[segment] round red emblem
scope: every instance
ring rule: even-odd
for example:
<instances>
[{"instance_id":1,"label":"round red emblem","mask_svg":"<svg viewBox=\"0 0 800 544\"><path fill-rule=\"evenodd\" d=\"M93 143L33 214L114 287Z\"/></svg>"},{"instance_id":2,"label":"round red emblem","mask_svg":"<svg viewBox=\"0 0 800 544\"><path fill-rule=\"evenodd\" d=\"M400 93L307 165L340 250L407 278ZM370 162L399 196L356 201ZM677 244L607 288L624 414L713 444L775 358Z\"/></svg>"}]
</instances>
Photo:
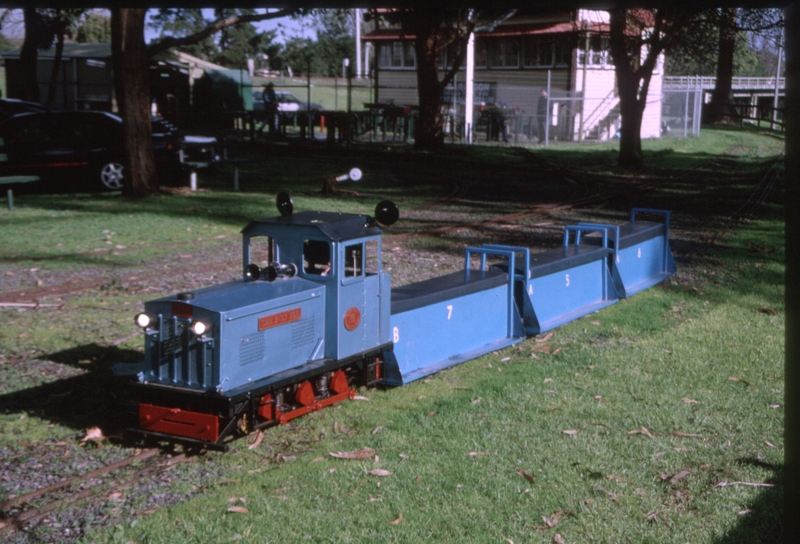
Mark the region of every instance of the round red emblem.
<instances>
[{"instance_id":1,"label":"round red emblem","mask_svg":"<svg viewBox=\"0 0 800 544\"><path fill-rule=\"evenodd\" d=\"M352 307L347 310L344 316L344 326L348 331L352 331L358 327L360 323L361 317L360 311L356 307Z\"/></svg>"}]
</instances>

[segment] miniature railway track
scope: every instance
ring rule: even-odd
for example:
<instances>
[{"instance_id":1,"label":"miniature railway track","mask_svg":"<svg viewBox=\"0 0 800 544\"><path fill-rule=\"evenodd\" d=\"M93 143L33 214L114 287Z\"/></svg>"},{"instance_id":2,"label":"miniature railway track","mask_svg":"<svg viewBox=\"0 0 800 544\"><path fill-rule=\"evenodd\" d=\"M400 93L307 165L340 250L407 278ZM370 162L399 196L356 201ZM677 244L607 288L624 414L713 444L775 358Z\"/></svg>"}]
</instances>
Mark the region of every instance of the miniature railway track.
<instances>
[{"instance_id":1,"label":"miniature railway track","mask_svg":"<svg viewBox=\"0 0 800 544\"><path fill-rule=\"evenodd\" d=\"M114 492L131 487L143 478L159 474L186 460L185 454L174 456L165 462L154 458L160 453L160 449L150 448L100 468L62 481L0 503L0 535L6 535L25 527L38 524L54 511L98 496L113 490ZM149 461L146 466L123 475L111 481L95 481L100 477L130 466L135 463ZM36 501L44 496L44 502L35 507L31 501ZM6 515L6 512L20 510L12 515Z\"/></svg>"},{"instance_id":2,"label":"miniature railway track","mask_svg":"<svg viewBox=\"0 0 800 544\"><path fill-rule=\"evenodd\" d=\"M723 220L720 226L706 230L699 236L700 241L693 243L679 254L683 258L689 260L696 258L704 251L714 245L723 237L731 233L738 224L753 218L758 209L762 206L771 193L778 178L776 166L783 157L775 157L768 165L756 186L743 204Z\"/></svg>"}]
</instances>

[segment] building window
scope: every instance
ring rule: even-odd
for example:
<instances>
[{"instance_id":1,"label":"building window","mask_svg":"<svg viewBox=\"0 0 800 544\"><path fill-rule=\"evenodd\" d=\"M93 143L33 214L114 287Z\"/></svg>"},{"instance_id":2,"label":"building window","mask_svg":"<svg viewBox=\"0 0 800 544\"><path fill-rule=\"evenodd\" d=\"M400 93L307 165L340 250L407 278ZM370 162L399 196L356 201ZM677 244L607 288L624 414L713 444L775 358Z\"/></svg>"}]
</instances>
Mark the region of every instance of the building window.
<instances>
[{"instance_id":1,"label":"building window","mask_svg":"<svg viewBox=\"0 0 800 544\"><path fill-rule=\"evenodd\" d=\"M523 43L523 67L551 67L568 66L570 61L571 51L571 45L569 41L566 37L541 36L527 37Z\"/></svg>"},{"instance_id":2,"label":"building window","mask_svg":"<svg viewBox=\"0 0 800 544\"><path fill-rule=\"evenodd\" d=\"M489 41L489 66L493 68L519 68L519 49L517 40L513 38L503 38Z\"/></svg>"},{"instance_id":3,"label":"building window","mask_svg":"<svg viewBox=\"0 0 800 544\"><path fill-rule=\"evenodd\" d=\"M588 45L589 59L588 66L595 67L612 66L613 64L609 50L608 38L600 36L590 36ZM578 62L579 66L583 66L585 61L586 51L586 42L584 38L581 43L578 53Z\"/></svg>"},{"instance_id":4,"label":"building window","mask_svg":"<svg viewBox=\"0 0 800 544\"><path fill-rule=\"evenodd\" d=\"M379 62L379 68L384 69L393 70L412 69L416 68L416 56L412 42L395 41L380 45Z\"/></svg>"},{"instance_id":5,"label":"building window","mask_svg":"<svg viewBox=\"0 0 800 544\"><path fill-rule=\"evenodd\" d=\"M487 44L488 40L481 38L476 38L474 48L474 65L476 69L483 69L487 68L488 64L487 59Z\"/></svg>"}]
</instances>

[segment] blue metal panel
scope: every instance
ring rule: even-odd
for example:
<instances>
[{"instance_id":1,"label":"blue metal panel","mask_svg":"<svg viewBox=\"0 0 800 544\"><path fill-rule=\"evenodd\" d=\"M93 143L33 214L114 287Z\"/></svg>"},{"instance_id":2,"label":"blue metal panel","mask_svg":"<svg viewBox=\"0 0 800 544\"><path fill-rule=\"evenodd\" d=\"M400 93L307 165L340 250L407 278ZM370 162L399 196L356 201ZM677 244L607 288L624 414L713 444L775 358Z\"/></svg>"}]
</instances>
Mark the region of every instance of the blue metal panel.
<instances>
[{"instance_id":1,"label":"blue metal panel","mask_svg":"<svg viewBox=\"0 0 800 544\"><path fill-rule=\"evenodd\" d=\"M324 356L324 326L325 288L300 278L278 279L273 283L236 281L194 291L192 300L179 300L173 296L146 302L145 311L159 317L159 325L146 332L146 369L139 378L143 380L209 391L223 391L243 385L267 375L284 370ZM199 319L211 325L209 333L199 337L190 332L189 326Z\"/></svg>"},{"instance_id":2,"label":"blue metal panel","mask_svg":"<svg viewBox=\"0 0 800 544\"><path fill-rule=\"evenodd\" d=\"M517 301L521 309L524 328L528 334L540 334L614 303L618 300L607 263L611 251L607 249L607 234L605 228L570 226L565 228L563 247L531 256L527 248L500 246L484 246L490 248L497 248L523 254L526 265L527 275L516 272L517 292ZM603 247L581 244L580 235L584 232L601 232ZM572 231L576 235L574 244L569 244L569 235Z\"/></svg>"},{"instance_id":3,"label":"blue metal panel","mask_svg":"<svg viewBox=\"0 0 800 544\"><path fill-rule=\"evenodd\" d=\"M578 226L606 229L609 238L608 245L614 252L612 263L612 275L619 298L625 298L665 280L676 272L676 265L669 247L669 224L670 216L669 211L638 208L634 208L631 213L630 223L620 226L582 223ZM655 223L635 220L637 213L658 214L664 216L664 223Z\"/></svg>"},{"instance_id":4,"label":"blue metal panel","mask_svg":"<svg viewBox=\"0 0 800 544\"><path fill-rule=\"evenodd\" d=\"M498 286L491 289L409 310L392 316L391 321L394 346L394 361L386 360L386 383L393 385L402 385L465 361L518 342L521 338L508 336L507 320L509 311L507 286Z\"/></svg>"},{"instance_id":5,"label":"blue metal panel","mask_svg":"<svg viewBox=\"0 0 800 544\"><path fill-rule=\"evenodd\" d=\"M392 385L402 385L471 359L516 343L524 338L520 317L513 299L513 283L507 275L485 270L485 257L487 253L501 254L509 258L513 265L514 257L513 253L482 248L467 248L467 268L463 271L425 281L398 289L398 300L394 303L391 317L393 352L386 354L386 375L384 381ZM480 270L469 270L469 262L471 254L480 254L482 259Z\"/></svg>"}]
</instances>

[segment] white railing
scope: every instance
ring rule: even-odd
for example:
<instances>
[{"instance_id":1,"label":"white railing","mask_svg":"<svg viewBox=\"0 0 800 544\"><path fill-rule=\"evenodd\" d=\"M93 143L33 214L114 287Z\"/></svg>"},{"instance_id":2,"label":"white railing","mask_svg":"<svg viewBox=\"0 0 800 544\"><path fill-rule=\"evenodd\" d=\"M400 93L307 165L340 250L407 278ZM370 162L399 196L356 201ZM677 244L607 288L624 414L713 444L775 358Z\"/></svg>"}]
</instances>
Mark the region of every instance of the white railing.
<instances>
[{"instance_id":1,"label":"white railing","mask_svg":"<svg viewBox=\"0 0 800 544\"><path fill-rule=\"evenodd\" d=\"M701 88L707 90L711 90L715 87L716 81L716 77L699 76L672 76L663 78L663 90L691 90ZM774 77L734 77L732 80L732 89L765 90L774 90L776 81ZM781 90L785 89L785 78L781 77L778 81L778 85Z\"/></svg>"}]
</instances>

